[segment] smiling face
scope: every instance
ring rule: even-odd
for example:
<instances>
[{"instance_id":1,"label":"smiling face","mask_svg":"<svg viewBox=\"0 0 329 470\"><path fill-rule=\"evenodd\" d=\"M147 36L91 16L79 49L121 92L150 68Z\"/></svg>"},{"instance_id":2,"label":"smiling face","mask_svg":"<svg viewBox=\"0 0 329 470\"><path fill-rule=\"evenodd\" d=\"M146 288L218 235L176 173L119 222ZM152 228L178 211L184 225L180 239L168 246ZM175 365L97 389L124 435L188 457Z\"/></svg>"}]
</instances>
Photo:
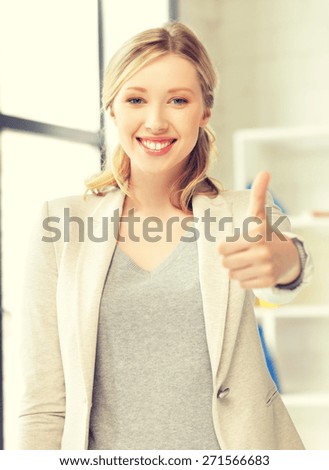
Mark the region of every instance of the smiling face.
<instances>
[{"instance_id":1,"label":"smiling face","mask_svg":"<svg viewBox=\"0 0 329 470\"><path fill-rule=\"evenodd\" d=\"M115 120L118 130L120 143L131 162L131 174L141 171L156 174L160 172L172 170L173 174L179 174L182 170L189 155L197 141L200 127L206 126L210 116L210 110L206 110L204 106L201 88L195 67L191 62L175 54L167 54L155 59L145 66L126 81L116 96L111 111L111 115Z\"/></svg>"}]
</instances>

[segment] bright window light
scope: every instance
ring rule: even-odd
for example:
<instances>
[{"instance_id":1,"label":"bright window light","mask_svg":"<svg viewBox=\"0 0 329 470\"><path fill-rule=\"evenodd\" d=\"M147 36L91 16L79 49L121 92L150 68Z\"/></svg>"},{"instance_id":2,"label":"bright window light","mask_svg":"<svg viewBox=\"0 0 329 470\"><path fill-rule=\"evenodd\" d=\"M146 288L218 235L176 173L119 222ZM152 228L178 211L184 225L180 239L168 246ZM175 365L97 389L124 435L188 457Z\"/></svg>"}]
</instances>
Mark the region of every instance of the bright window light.
<instances>
[{"instance_id":1,"label":"bright window light","mask_svg":"<svg viewBox=\"0 0 329 470\"><path fill-rule=\"evenodd\" d=\"M99 126L99 89L97 11L97 1L63 0L0 0L1 82L1 113L58 125L92 131L97 131Z\"/></svg>"}]
</instances>

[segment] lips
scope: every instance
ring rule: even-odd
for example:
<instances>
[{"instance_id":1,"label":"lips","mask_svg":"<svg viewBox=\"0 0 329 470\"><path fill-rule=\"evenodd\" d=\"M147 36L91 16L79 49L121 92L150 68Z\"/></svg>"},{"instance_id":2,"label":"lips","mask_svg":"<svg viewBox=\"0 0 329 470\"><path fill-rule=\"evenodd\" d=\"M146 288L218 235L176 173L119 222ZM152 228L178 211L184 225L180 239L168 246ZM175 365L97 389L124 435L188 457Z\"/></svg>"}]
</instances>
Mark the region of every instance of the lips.
<instances>
[{"instance_id":1,"label":"lips","mask_svg":"<svg viewBox=\"0 0 329 470\"><path fill-rule=\"evenodd\" d=\"M160 156L165 154L169 152L177 140L178 139L172 138L157 138L141 137L137 137L137 140L145 152L150 155L156 155Z\"/></svg>"}]
</instances>

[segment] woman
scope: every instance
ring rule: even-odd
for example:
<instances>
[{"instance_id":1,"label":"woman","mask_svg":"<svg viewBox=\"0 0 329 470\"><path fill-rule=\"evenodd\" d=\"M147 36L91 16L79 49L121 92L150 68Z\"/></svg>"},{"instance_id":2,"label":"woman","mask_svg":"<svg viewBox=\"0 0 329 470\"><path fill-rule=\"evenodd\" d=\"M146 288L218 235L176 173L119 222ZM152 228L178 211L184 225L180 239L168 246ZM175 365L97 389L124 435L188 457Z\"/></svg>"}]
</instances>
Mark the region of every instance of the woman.
<instances>
[{"instance_id":1,"label":"woman","mask_svg":"<svg viewBox=\"0 0 329 470\"><path fill-rule=\"evenodd\" d=\"M139 33L126 43L110 61L104 77L103 106L117 126L120 144L106 170L86 184L91 194L54 200L44 204L39 225L32 237L24 294L22 349L25 389L20 410L20 449L302 449L303 445L285 408L266 367L253 310L254 296L279 303L290 301L309 280L312 263L300 240L290 232L289 220L280 220L280 212L266 192L269 174L259 174L251 191L222 191L218 182L206 176L213 144L213 135L208 126L216 83L216 75L205 49L193 32L179 22ZM269 231L268 209L276 229Z\"/></svg>"}]
</instances>

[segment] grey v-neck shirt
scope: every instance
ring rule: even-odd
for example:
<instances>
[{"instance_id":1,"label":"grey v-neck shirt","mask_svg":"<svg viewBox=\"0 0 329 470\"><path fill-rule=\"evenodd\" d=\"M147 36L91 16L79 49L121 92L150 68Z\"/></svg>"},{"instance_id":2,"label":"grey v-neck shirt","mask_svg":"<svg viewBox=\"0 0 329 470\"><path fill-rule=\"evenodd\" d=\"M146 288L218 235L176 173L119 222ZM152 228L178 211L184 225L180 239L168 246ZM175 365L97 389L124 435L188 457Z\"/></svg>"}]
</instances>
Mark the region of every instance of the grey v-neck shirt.
<instances>
[{"instance_id":1,"label":"grey v-neck shirt","mask_svg":"<svg viewBox=\"0 0 329 470\"><path fill-rule=\"evenodd\" d=\"M199 280L197 242L181 240L164 261L155 269L150 272L141 268L117 245L110 265L101 300L94 383L88 449L219 449L212 422L212 385L210 361L206 340L202 301Z\"/></svg>"}]
</instances>

